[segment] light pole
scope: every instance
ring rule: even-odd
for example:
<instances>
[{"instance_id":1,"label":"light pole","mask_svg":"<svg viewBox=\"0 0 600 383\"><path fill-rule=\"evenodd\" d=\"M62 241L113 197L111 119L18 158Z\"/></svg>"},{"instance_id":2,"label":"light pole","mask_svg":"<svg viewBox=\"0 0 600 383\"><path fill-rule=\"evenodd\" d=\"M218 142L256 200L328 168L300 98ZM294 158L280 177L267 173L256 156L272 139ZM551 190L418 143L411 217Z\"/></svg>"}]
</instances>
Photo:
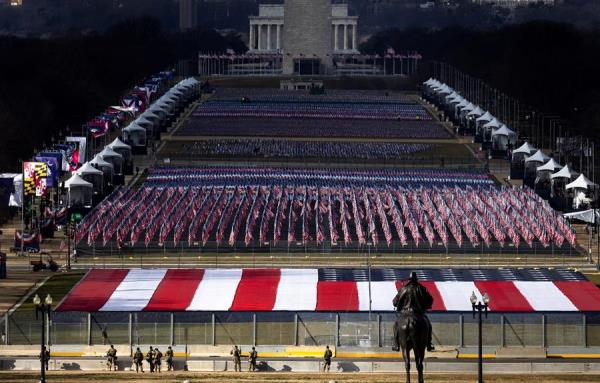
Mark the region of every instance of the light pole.
<instances>
[{"instance_id":1,"label":"light pole","mask_svg":"<svg viewBox=\"0 0 600 383\"><path fill-rule=\"evenodd\" d=\"M482 340L482 317L485 312L485 318L487 318L489 299L488 294L484 293L482 297L483 302L478 302L478 298L473 290L470 300L472 304L473 314L474 319L477 311L478 315L478 383L484 383L483 378L483 363Z\"/></svg>"},{"instance_id":2,"label":"light pole","mask_svg":"<svg viewBox=\"0 0 600 383\"><path fill-rule=\"evenodd\" d=\"M52 299L50 294L47 295L43 302L41 301L40 296L36 294L33 299L33 302L35 306L36 314L36 320L39 312L42 316L41 337L41 351L40 355L41 369L41 376L40 383L46 383L45 373L46 363L46 347L45 343L46 323L46 314L49 320L51 311Z\"/></svg>"}]
</instances>

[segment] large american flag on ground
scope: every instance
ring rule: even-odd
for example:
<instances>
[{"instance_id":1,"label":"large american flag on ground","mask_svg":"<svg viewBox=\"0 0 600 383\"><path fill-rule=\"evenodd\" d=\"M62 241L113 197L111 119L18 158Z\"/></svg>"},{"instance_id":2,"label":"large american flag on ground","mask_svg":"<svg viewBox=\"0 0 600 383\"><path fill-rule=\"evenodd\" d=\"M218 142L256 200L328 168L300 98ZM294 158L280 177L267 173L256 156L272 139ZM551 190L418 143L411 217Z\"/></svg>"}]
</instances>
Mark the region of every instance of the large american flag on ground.
<instances>
[{"instance_id":1,"label":"large american flag on ground","mask_svg":"<svg viewBox=\"0 0 600 383\"><path fill-rule=\"evenodd\" d=\"M365 269L93 269L78 283L58 306L56 311L80 311L85 312L108 311L290 311L363 312L369 310L369 271ZM480 298L486 292L490 298L490 311L495 312L537 312L600 311L600 289L578 272L568 270L534 269L428 269L416 271L420 280L428 289L434 298L433 311L467 312L472 310L469 298L473 292ZM407 279L411 269L371 269L371 310L380 312L393 311L392 301L397 291Z\"/></svg>"}]
</instances>

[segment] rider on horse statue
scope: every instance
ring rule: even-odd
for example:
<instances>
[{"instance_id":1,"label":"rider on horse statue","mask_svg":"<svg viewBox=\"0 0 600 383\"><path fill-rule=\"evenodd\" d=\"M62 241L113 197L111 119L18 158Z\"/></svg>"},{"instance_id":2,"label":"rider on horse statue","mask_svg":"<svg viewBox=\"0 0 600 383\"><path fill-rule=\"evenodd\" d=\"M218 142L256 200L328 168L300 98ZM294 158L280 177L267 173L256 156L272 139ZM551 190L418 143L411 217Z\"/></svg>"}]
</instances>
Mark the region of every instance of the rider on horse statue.
<instances>
[{"instance_id":1,"label":"rider on horse statue","mask_svg":"<svg viewBox=\"0 0 600 383\"><path fill-rule=\"evenodd\" d=\"M435 349L432 344L432 328L431 323L425 313L427 310L431 309L433 302L433 298L425 287L419 283L416 273L412 272L408 281L399 291L393 301L393 304L397 311L403 314L411 313L423 317L427 325L428 330L427 339L427 351L432 351ZM400 351L398 321L394 326L394 342L393 351Z\"/></svg>"}]
</instances>

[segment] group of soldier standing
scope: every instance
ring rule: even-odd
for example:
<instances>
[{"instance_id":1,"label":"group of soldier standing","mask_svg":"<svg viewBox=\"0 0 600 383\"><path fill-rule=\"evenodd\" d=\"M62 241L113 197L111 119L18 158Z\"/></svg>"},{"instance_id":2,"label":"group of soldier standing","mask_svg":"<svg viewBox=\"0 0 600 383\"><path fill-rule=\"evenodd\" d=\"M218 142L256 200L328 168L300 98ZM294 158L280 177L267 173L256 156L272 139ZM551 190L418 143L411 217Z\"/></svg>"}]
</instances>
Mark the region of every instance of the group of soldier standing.
<instances>
[{"instance_id":1,"label":"group of soldier standing","mask_svg":"<svg viewBox=\"0 0 600 383\"><path fill-rule=\"evenodd\" d=\"M151 374L155 372L160 373L161 371L163 354L157 347L153 348L151 345L148 352L144 355L140 348L138 347L133 355L133 363L135 366L136 372L144 372L143 365L144 358L149 366ZM112 344L107 352L107 363L109 370L117 370L117 351ZM166 360L168 372L174 370L174 356L172 348L169 346L164 356Z\"/></svg>"},{"instance_id":2,"label":"group of soldier standing","mask_svg":"<svg viewBox=\"0 0 600 383\"><path fill-rule=\"evenodd\" d=\"M234 368L235 372L241 372L241 361L242 353L240 348L236 344L233 349L229 352L233 359ZM248 355L248 371L253 372L257 370L257 362L258 354L254 346ZM323 372L329 372L333 355L332 351L331 351L327 345L323 358Z\"/></svg>"},{"instance_id":3,"label":"group of soldier standing","mask_svg":"<svg viewBox=\"0 0 600 383\"><path fill-rule=\"evenodd\" d=\"M241 372L241 350L236 344L233 349L230 351L230 355L232 355L234 366L234 370L237 372ZM254 346L248 355L248 371L253 372L257 370L257 362L258 354Z\"/></svg>"}]
</instances>

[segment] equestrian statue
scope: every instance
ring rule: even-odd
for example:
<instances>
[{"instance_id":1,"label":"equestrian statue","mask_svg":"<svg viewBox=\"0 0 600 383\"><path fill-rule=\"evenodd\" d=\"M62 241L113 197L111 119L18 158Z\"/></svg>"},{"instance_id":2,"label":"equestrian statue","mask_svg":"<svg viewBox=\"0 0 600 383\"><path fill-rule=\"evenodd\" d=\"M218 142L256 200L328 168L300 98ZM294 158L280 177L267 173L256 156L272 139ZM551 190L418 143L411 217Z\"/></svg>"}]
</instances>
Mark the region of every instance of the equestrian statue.
<instances>
[{"instance_id":1,"label":"equestrian statue","mask_svg":"<svg viewBox=\"0 0 600 383\"><path fill-rule=\"evenodd\" d=\"M416 273L412 272L408 281L399 291L393 301L393 305L400 314L398 319L394 325L394 351L402 351L404 361L406 370L406 383L410 383L410 353L412 349L415 357L415 362L418 373L418 383L424 383L423 370L423 364L425 356L425 350L433 351L434 349L431 342L432 338L432 330L431 323L425 314L427 310L431 309L433 302L433 298L425 287L419 283Z\"/></svg>"}]
</instances>

